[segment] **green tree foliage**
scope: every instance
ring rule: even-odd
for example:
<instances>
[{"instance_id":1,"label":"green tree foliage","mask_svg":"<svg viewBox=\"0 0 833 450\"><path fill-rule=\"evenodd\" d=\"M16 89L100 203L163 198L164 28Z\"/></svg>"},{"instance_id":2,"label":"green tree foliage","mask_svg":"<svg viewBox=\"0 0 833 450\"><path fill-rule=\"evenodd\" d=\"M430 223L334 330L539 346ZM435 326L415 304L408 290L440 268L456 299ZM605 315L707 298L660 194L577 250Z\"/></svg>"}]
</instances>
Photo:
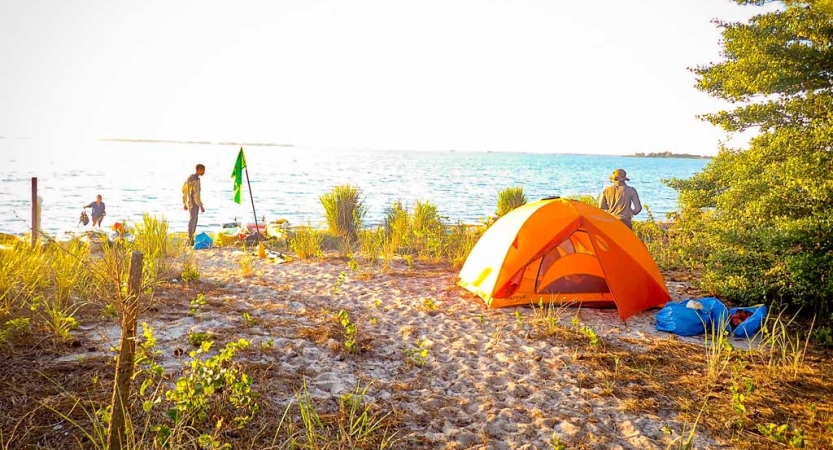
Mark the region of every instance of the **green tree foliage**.
<instances>
[{"instance_id":1,"label":"green tree foliage","mask_svg":"<svg viewBox=\"0 0 833 450\"><path fill-rule=\"evenodd\" d=\"M780 300L799 306L806 306L828 318L833 306L833 145L833 9L829 0L790 3L786 8L755 16L746 23L716 22L722 30L723 61L694 68L698 89L736 105L732 109L704 115L704 119L730 132L758 129L758 133L746 150L725 148L699 173L687 180L670 180L668 184L679 191L682 210L680 218L684 226L703 236L696 251L702 256L703 286L732 300L750 303L765 300ZM735 0L740 4L764 4L761 0Z\"/></svg>"}]
</instances>

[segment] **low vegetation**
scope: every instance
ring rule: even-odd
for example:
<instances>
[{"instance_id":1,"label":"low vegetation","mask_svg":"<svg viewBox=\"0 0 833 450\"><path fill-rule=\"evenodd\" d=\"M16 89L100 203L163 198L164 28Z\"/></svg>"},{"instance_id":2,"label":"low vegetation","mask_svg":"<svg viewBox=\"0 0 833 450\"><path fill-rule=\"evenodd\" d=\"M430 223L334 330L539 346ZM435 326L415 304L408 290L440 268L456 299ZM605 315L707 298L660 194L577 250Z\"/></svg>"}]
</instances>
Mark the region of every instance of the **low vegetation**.
<instances>
[{"instance_id":1,"label":"low vegetation","mask_svg":"<svg viewBox=\"0 0 833 450\"><path fill-rule=\"evenodd\" d=\"M687 426L667 431L676 448L697 448L694 431L707 431L739 448L759 448L777 444L799 448L833 441L831 374L812 347L811 337L824 335L817 327L797 328L798 317L774 308L755 344L742 351L729 346L725 334L711 334L701 346L661 339L638 351L617 340L602 339L599 331L581 322L571 305L551 305L543 299L534 308L516 311L513 326L496 325L489 346L497 346L511 334L567 345L575 362L587 368L581 377L583 387L620 400L622 406L641 413L674 409ZM12 412L0 421L0 449L30 446L107 448L107 428L111 415L110 396L113 365L110 356L72 362L72 375L64 374L66 365L20 382L22 373L33 373L39 357L71 351L78 326L123 315L130 252L137 249L148 255L142 270L143 306L148 311L159 309L155 293L174 289L168 280L178 280L182 312L198 321L207 320L214 297L200 290L205 286L193 250L177 245L163 220L145 216L135 242L96 248L80 242L63 245L53 242L33 248L22 244L0 256L0 352L16 362L0 376L8 402L17 402L18 388L46 393L25 413L11 403L4 403ZM161 367L156 358L167 349L156 349L154 330L144 324L139 341L126 448L328 448L396 448L404 443L397 427L402 418L395 406L367 401L373 386L364 383L330 403L311 400L304 380L291 385L291 395L277 395L269 386L269 369L246 361L252 353L277 351L272 338L255 343L221 333L191 330L172 352L180 357L181 368ZM328 231L306 226L293 228L283 246L300 258L334 258L346 261L346 268L332 281L331 298L339 297L348 276L373 276L362 267L391 268L391 262L410 267L419 264L461 265L484 228L449 223L432 203L422 201L409 206L396 201L388 211L384 225L358 230L349 250L338 247L349 241L334 238ZM299 336L325 344L332 339L335 353L358 361L376 345L366 334L385 316L378 298L372 318L343 310L320 312L320 322ZM648 210L648 221L636 223L635 230L665 268L686 268L677 224L655 221ZM398 356L408 370L420 373L438 357L423 336L411 335ZM233 316L246 329L263 327L265 322L246 311ZM34 411L68 424L65 436L37 420ZM434 297L422 297L417 308L429 315L441 309ZM241 261L242 276L253 276L252 260ZM566 448L555 435L552 448ZM34 348L39 355L33 359L27 357Z\"/></svg>"},{"instance_id":2,"label":"low vegetation","mask_svg":"<svg viewBox=\"0 0 833 450\"><path fill-rule=\"evenodd\" d=\"M501 217L516 208L526 204L527 200L526 196L524 193L523 187L509 187L499 191L498 194L496 216Z\"/></svg>"}]
</instances>

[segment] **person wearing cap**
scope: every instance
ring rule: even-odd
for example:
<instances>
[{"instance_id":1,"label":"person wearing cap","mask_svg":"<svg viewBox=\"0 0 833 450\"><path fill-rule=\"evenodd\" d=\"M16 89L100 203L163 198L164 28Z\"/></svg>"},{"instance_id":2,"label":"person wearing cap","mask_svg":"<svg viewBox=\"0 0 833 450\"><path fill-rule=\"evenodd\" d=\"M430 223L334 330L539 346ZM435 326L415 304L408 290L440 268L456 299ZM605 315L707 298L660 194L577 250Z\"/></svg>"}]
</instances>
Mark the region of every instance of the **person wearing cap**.
<instances>
[{"instance_id":1,"label":"person wearing cap","mask_svg":"<svg viewBox=\"0 0 833 450\"><path fill-rule=\"evenodd\" d=\"M614 184L605 188L600 196L599 207L617 218L627 226L632 229L632 217L640 212L642 208L638 194L635 188L629 186L624 182L629 181L625 169L618 169L614 170L610 178Z\"/></svg>"},{"instance_id":2,"label":"person wearing cap","mask_svg":"<svg viewBox=\"0 0 833 450\"><path fill-rule=\"evenodd\" d=\"M200 178L205 172L205 166L202 164L196 164L196 172L188 177L182 189L184 209L190 212L190 219L188 227L188 241L189 245L194 245L194 237L198 221L199 212L206 212L201 199L201 187Z\"/></svg>"}]
</instances>

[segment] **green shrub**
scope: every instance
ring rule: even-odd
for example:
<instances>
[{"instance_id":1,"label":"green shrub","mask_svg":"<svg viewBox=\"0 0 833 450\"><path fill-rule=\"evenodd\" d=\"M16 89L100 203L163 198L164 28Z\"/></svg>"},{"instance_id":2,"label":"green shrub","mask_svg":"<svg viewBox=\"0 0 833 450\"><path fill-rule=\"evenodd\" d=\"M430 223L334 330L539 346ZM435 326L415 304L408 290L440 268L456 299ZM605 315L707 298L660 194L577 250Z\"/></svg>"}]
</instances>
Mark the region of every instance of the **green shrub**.
<instances>
[{"instance_id":1,"label":"green shrub","mask_svg":"<svg viewBox=\"0 0 833 450\"><path fill-rule=\"evenodd\" d=\"M423 202L418 200L415 204L413 213L411 219L411 231L415 249L419 257L428 259L429 258L437 260L442 259L446 233L443 218L438 214L437 206L427 201Z\"/></svg>"},{"instance_id":2,"label":"green shrub","mask_svg":"<svg viewBox=\"0 0 833 450\"><path fill-rule=\"evenodd\" d=\"M383 255L385 244L385 232L384 227L380 226L375 229L369 230L362 230L359 235L359 244L360 252L364 257L368 264L373 264L377 261L379 257Z\"/></svg>"},{"instance_id":3,"label":"green shrub","mask_svg":"<svg viewBox=\"0 0 833 450\"><path fill-rule=\"evenodd\" d=\"M573 200L575 200L598 208L598 202L597 198L591 195L587 194L583 194L579 195L573 195L566 198Z\"/></svg>"},{"instance_id":4,"label":"green shrub","mask_svg":"<svg viewBox=\"0 0 833 450\"><path fill-rule=\"evenodd\" d=\"M142 223L136 223L136 235L132 248L144 254L143 267L143 285L148 286L153 286L161 276L171 268L166 260L175 253L173 244L168 233L168 222L164 218L158 219L154 216L144 213Z\"/></svg>"},{"instance_id":5,"label":"green shrub","mask_svg":"<svg viewBox=\"0 0 833 450\"><path fill-rule=\"evenodd\" d=\"M527 203L527 199L525 195L522 187L510 187L502 189L498 192L496 216L501 217L516 208L522 206Z\"/></svg>"},{"instance_id":6,"label":"green shrub","mask_svg":"<svg viewBox=\"0 0 833 450\"><path fill-rule=\"evenodd\" d=\"M411 236L411 222L410 213L401 201L396 201L385 212L384 226L385 234L385 255L387 259L395 253L410 253L412 247Z\"/></svg>"},{"instance_id":7,"label":"green shrub","mask_svg":"<svg viewBox=\"0 0 833 450\"><path fill-rule=\"evenodd\" d=\"M485 227L471 227L466 225L459 221L455 226L450 227L449 232L446 236L445 254L449 262L456 268L462 267L475 244L485 230Z\"/></svg>"},{"instance_id":8,"label":"green shrub","mask_svg":"<svg viewBox=\"0 0 833 450\"><path fill-rule=\"evenodd\" d=\"M189 353L191 360L185 374L176 381L174 388L165 392L165 399L172 406L167 415L172 419L173 425L198 426L208 419L223 415L228 411L232 417L230 422L239 427L245 426L260 408L256 402L257 394L253 392L251 379L243 370L241 365L233 359L236 352L249 346L249 341L241 339L236 342L228 343L217 355L201 359L200 357L207 354L213 343L209 341L202 342L198 349Z\"/></svg>"},{"instance_id":9,"label":"green shrub","mask_svg":"<svg viewBox=\"0 0 833 450\"><path fill-rule=\"evenodd\" d=\"M325 211L326 218L330 233L339 237L345 237L351 240L356 239L358 232L362 228L363 219L367 211L363 201L361 189L357 186L345 185L335 186L329 193L321 195L320 199Z\"/></svg>"}]
</instances>

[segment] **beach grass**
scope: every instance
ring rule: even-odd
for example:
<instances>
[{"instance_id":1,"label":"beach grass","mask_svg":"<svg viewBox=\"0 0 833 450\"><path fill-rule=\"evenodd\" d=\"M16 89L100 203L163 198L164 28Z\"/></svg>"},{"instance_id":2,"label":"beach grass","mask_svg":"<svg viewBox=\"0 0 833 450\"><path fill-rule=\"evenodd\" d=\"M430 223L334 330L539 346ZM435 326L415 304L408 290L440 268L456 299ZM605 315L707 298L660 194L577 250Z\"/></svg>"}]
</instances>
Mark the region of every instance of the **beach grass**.
<instances>
[{"instance_id":1,"label":"beach grass","mask_svg":"<svg viewBox=\"0 0 833 450\"><path fill-rule=\"evenodd\" d=\"M495 213L497 217L501 217L514 209L527 203L527 198L522 187L508 187L500 190L498 193L497 204L497 208Z\"/></svg>"},{"instance_id":2,"label":"beach grass","mask_svg":"<svg viewBox=\"0 0 833 450\"><path fill-rule=\"evenodd\" d=\"M329 192L321 196L320 200L324 209L326 221L328 225L330 233L336 236L349 239L351 241L355 240L359 231L362 227L364 217L367 211L362 194L362 190L358 186L350 185L341 185L335 187Z\"/></svg>"},{"instance_id":3,"label":"beach grass","mask_svg":"<svg viewBox=\"0 0 833 450\"><path fill-rule=\"evenodd\" d=\"M378 388L395 394L382 401L369 380L357 382L354 389L325 400L311 398L304 370L288 373L275 370L272 352L292 352L291 339L310 341L339 361L361 366L364 357L392 343L371 331L390 314L401 314L379 300L373 311L332 308L324 302L347 296L342 290L359 258L372 279L384 275L400 283L438 271L448 276L463 263L485 227L448 223L432 202L418 201L409 207L400 201L392 204L381 226L363 229L355 220L322 231L309 225L292 228L285 246L305 264L335 263L327 297L298 292L280 300L304 305L300 323L270 323L269 312L236 310L233 300L242 293L234 286L218 286L200 271L200 253L184 246L169 233L166 220L146 215L135 227L136 241L95 248L79 241L62 244L50 240L34 248L22 242L0 254L0 353L8 362L0 372L0 404L7 413L0 420L0 448L106 448L105 434L113 373L112 351L58 361L57 356L77 354L81 326L104 327L122 312L131 251L145 254L142 285L145 313L164 323L179 314L200 323L211 315L247 318L240 326L215 333L191 331L169 348L157 348L153 328L143 326L127 443L127 449L176 448L295 448L434 448L434 444L407 435L408 414L393 401L399 396L424 396L437 360L445 357L423 337L404 331L392 341L408 341L399 354L404 382ZM578 311L569 305L553 305L542 298L540 304L517 310L513 324L480 315L482 325L489 328L488 354L511 352L510 343L537 340L563 347L572 359L557 362L577 374L578 389L590 390L598 397L617 399L622 410L642 415L673 411L680 423L668 425L669 448L699 448L695 432L707 432L740 449L833 445L833 377L829 360L809 344L812 327L803 330L795 317L772 311L750 350L735 350L722 332L699 345L672 338L641 342L600 337L601 329L580 322ZM672 249L675 229L651 220L635 224L635 231L665 267L680 267ZM288 289L258 275L258 262L249 255L234 268L248 286L272 286L277 293ZM442 302L426 296L414 301L426 320L444 312ZM179 372L161 366L159 354L176 355L183 364ZM275 349L262 330L282 336L284 348ZM581 445L604 445L589 438ZM552 448L564 445L555 436Z\"/></svg>"}]
</instances>

